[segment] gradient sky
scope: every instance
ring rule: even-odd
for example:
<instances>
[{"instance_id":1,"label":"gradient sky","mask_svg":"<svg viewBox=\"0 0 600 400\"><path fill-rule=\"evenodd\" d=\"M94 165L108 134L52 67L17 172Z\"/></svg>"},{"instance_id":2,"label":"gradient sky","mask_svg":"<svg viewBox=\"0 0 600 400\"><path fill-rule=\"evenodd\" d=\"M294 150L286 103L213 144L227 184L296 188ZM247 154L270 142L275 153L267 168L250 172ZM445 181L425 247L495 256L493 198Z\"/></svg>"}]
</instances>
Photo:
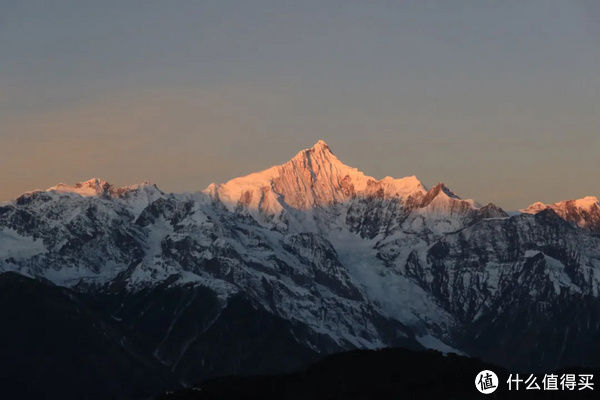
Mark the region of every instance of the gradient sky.
<instances>
[{"instance_id":1,"label":"gradient sky","mask_svg":"<svg viewBox=\"0 0 600 400\"><path fill-rule=\"evenodd\" d=\"M150 180L166 191L197 191L209 184L281 163L322 137L342 161L376 177L416 175L429 187L442 180L461 196L517 210L537 200L550 202L600 193L600 2L594 0L344 1L261 1L40 1L0 0L0 200L10 199L27 190L49 187L59 182L72 183L97 176L118 185Z\"/></svg>"}]
</instances>

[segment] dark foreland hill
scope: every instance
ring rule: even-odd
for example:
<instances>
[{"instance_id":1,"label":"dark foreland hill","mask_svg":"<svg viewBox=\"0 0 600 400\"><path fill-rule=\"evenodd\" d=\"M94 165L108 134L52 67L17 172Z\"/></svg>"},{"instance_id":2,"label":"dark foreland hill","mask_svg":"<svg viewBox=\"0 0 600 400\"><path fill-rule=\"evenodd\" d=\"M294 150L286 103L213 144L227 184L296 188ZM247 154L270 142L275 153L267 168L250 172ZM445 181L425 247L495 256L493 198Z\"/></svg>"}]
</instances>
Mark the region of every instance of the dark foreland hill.
<instances>
[{"instance_id":1,"label":"dark foreland hill","mask_svg":"<svg viewBox=\"0 0 600 400\"><path fill-rule=\"evenodd\" d=\"M290 400L361 400L436 399L457 400L480 399L594 399L598 397L597 392L590 390L580 391L576 388L572 391L540 391L525 390L525 385L521 382L519 390L508 390L507 380L510 374L502 368L474 359L453 354L444 354L434 351L414 351L403 349L384 349L375 351L359 350L329 356L305 369L289 374L240 377L226 377L205 381L189 389L164 394L156 400L252 400L267 399ZM498 375L499 381L495 392L485 395L476 390L475 378L481 370L492 370ZM539 384L543 390L542 377L537 377ZM588 370L584 373L594 374L594 370Z\"/></svg>"},{"instance_id":2,"label":"dark foreland hill","mask_svg":"<svg viewBox=\"0 0 600 400\"><path fill-rule=\"evenodd\" d=\"M177 385L166 367L136 350L127 332L104 314L96 312L71 291L45 282L41 282L12 273L0 274L0 317L2 321L0 331L0 399L98 399L147 397L170 385Z\"/></svg>"},{"instance_id":3,"label":"dark foreland hill","mask_svg":"<svg viewBox=\"0 0 600 400\"><path fill-rule=\"evenodd\" d=\"M328 355L360 349L402 348L416 350L431 349L480 359L512 371L545 372L573 366L599 367L600 359L600 202L593 196L551 204L536 203L511 216L493 204L483 205L461 198L442 182L428 188L415 177L375 179L341 162L321 140L283 164L209 187L195 194L168 194L148 182L120 188L98 179L29 192L0 205L0 354L3 389L31 393L33 398L137 398L223 376L274 375L296 372ZM410 363L399 361L410 372Z\"/></svg>"}]
</instances>

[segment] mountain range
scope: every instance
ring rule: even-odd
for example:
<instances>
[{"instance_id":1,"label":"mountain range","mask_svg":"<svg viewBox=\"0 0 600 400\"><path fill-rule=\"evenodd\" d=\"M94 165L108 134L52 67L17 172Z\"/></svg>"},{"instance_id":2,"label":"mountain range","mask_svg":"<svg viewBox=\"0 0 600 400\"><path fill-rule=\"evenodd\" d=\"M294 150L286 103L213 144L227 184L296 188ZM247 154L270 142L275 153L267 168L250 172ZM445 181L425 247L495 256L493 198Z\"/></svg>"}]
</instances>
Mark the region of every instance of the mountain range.
<instances>
[{"instance_id":1,"label":"mountain range","mask_svg":"<svg viewBox=\"0 0 600 400\"><path fill-rule=\"evenodd\" d=\"M202 379L226 375L288 372L330 354L348 350L393 347L436 350L474 357L512 369L533 372L567 367L600 365L600 352L595 344L600 340L600 202L593 196L551 204L536 203L512 215L494 205L462 199L443 183L427 188L415 177L376 179L342 163L323 140L283 164L189 194L167 194L149 182L120 188L99 179L30 192L0 206L0 284L4 315L16 321L3 334L4 359L22 366L8 371L19 382L32 378L62 383L72 375L51 370L54 362L81 375L81 366L107 368L106 376L77 388L83 392L96 384L99 396L136 394L173 385L189 385ZM73 359L50 358L45 349L50 332L60 349L72 346ZM130 384L128 388L101 385L112 372ZM25 353L38 363L34 373L19 360ZM132 371L143 371L150 383Z\"/></svg>"}]
</instances>

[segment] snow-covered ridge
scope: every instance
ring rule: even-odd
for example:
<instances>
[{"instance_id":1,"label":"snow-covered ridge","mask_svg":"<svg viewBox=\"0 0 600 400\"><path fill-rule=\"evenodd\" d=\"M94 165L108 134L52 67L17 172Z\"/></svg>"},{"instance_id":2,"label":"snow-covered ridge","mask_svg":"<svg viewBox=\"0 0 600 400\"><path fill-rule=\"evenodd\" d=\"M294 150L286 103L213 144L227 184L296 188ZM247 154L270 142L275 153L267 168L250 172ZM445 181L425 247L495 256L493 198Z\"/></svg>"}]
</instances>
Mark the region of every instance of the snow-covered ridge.
<instances>
[{"instance_id":1,"label":"snow-covered ridge","mask_svg":"<svg viewBox=\"0 0 600 400\"><path fill-rule=\"evenodd\" d=\"M212 183L198 195L207 196L222 203L231 211L241 208L248 210L255 218L262 220L261 216L280 216L286 208L305 210L339 203L358 197L373 197L398 200L407 210L413 210L419 214L434 217L469 214L474 210L483 210L479 204L470 199L462 199L441 182L428 190L415 175L402 178L385 177L380 180L367 175L358 169L345 164L335 156L327 142L320 140L311 147L302 150L284 164L273 166L264 170L232 179L224 183ZM47 193L74 194L84 197L98 197L140 200L135 213L141 212L141 207L164 195L155 185L149 182L119 187L97 178L70 185L62 183L46 189ZM550 208L563 218L581 227L600 226L600 205L597 197L588 196L580 199L563 201L554 204L534 203L519 212L530 214L535 214ZM35 191L23 195L27 196L39 192Z\"/></svg>"},{"instance_id":2,"label":"snow-covered ridge","mask_svg":"<svg viewBox=\"0 0 600 400\"><path fill-rule=\"evenodd\" d=\"M269 213L278 213L287 206L302 210L342 202L355 196L375 196L385 198L396 198L402 200L413 198L415 205L428 191L415 175L398 179L387 176L380 180L367 175L355 168L346 165L335 156L326 142L319 140L313 147L300 151L289 161L281 165L271 167L262 171L233 179L223 184L210 184L204 192L219 200L231 209L242 205L251 210L257 210ZM452 193L451 197L459 198Z\"/></svg>"},{"instance_id":3,"label":"snow-covered ridge","mask_svg":"<svg viewBox=\"0 0 600 400\"><path fill-rule=\"evenodd\" d=\"M589 209L595 207L600 206L600 202L596 196L585 196L585 197L578 199L567 200L558 202L551 204L547 204L540 202L536 202L521 211L524 213L528 213L530 214L539 212L546 209L551 208L555 210L565 209L568 207L574 207L580 209Z\"/></svg>"},{"instance_id":4,"label":"snow-covered ridge","mask_svg":"<svg viewBox=\"0 0 600 400\"><path fill-rule=\"evenodd\" d=\"M587 196L582 198L557 202L553 204L545 204L541 202L534 203L521 211L528 214L536 214L545 210L552 210L562 218L575 224L580 227L594 229L600 229L600 203L597 197L593 196Z\"/></svg>"},{"instance_id":5,"label":"snow-covered ridge","mask_svg":"<svg viewBox=\"0 0 600 400\"><path fill-rule=\"evenodd\" d=\"M520 212L528 214L536 214L546 209L550 208L550 205L537 201L528 206L527 208L519 210Z\"/></svg>"},{"instance_id":6,"label":"snow-covered ridge","mask_svg":"<svg viewBox=\"0 0 600 400\"><path fill-rule=\"evenodd\" d=\"M427 208L440 211L462 208L479 208L471 199L463 200L442 183L435 186L428 190L415 175L402 178L386 177L379 179L366 175L361 171L342 162L333 154L328 144L320 139L314 146L300 151L286 163L244 176L235 178L221 184L212 183L202 193L222 202L228 209L233 210L241 206L251 211L272 215L280 214L287 207L303 210L339 203L355 197L374 197L399 200L410 208ZM163 193L153 184L147 181L137 184L120 187L111 184L99 178L94 178L72 185L60 183L45 190L44 192L62 194L74 194L84 197L105 197L116 198L127 197L132 192ZM39 190L23 194L25 196L39 192Z\"/></svg>"},{"instance_id":7,"label":"snow-covered ridge","mask_svg":"<svg viewBox=\"0 0 600 400\"><path fill-rule=\"evenodd\" d=\"M115 186L99 178L93 178L86 181L71 185L60 183L47 189L46 192L67 193L72 193L77 194L83 197L98 196L102 196L107 195L113 197L117 197L131 191L134 191L148 188L158 190L158 189L155 185L148 181L137 184L120 187Z\"/></svg>"}]
</instances>

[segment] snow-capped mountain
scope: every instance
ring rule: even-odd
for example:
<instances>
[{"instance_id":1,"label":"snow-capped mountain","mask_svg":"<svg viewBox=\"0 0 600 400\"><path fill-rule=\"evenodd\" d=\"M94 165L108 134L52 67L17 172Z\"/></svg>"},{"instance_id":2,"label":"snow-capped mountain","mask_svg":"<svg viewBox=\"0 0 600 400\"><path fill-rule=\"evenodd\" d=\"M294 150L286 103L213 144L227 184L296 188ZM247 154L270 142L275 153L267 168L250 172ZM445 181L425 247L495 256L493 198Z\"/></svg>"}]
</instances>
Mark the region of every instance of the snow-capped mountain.
<instances>
[{"instance_id":1,"label":"snow-capped mountain","mask_svg":"<svg viewBox=\"0 0 600 400\"><path fill-rule=\"evenodd\" d=\"M329 147L324 141L320 140L311 148L301 151L289 161L284 164L242 177L233 179L223 184L211 184L205 191L231 208L241 206L267 213L281 213L286 206L302 210L339 203L358 196L376 195L380 197L406 199L410 197L422 197L427 191L415 176L399 179L388 177L380 180L367 176L357 169L343 164L331 151Z\"/></svg>"},{"instance_id":2,"label":"snow-capped mountain","mask_svg":"<svg viewBox=\"0 0 600 400\"><path fill-rule=\"evenodd\" d=\"M525 213L534 214L547 209L551 209L565 220L573 223L579 227L589 229L595 231L600 232L600 203L597 197L593 196L587 196L580 199L562 201L552 204L546 204L539 202L534 203L521 211Z\"/></svg>"},{"instance_id":3,"label":"snow-capped mountain","mask_svg":"<svg viewBox=\"0 0 600 400\"><path fill-rule=\"evenodd\" d=\"M323 140L300 152L287 163L209 187L196 194L166 194L150 183L120 188L96 179L70 186L61 184L47 190L27 193L0 208L0 271L14 271L25 276L48 280L82 297L143 338L145 355L161 362L186 383L204 376L238 372L260 372L276 367L282 350L294 355L291 365L337 350L394 346L423 347L468 354L506 365L530 369L600 363L600 352L586 351L600 328L600 239L594 232L598 219L598 200L567 201L549 206L533 205L520 215L510 216L493 204L482 206L471 200L463 200L442 183L427 189L416 177L376 179L342 163ZM254 349L244 356L239 343Z\"/></svg>"}]
</instances>

